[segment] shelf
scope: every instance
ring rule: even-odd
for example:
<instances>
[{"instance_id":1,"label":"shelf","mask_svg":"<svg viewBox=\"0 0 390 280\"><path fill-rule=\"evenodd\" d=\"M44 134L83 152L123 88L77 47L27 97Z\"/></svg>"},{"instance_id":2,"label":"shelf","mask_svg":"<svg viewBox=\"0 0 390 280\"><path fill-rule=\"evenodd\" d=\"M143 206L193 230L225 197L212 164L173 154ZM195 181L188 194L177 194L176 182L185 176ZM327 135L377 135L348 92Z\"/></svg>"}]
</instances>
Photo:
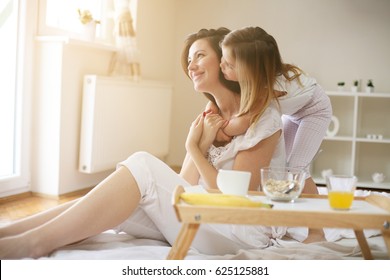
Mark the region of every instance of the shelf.
<instances>
[{"instance_id":1,"label":"shelf","mask_svg":"<svg viewBox=\"0 0 390 280\"><path fill-rule=\"evenodd\" d=\"M54 42L79 46L97 49L105 50L114 52L117 51L117 47L113 45L102 42L96 41L89 41L78 39L73 39L67 36L38 36L34 38L39 42Z\"/></svg>"},{"instance_id":2,"label":"shelf","mask_svg":"<svg viewBox=\"0 0 390 280\"><path fill-rule=\"evenodd\" d=\"M365 180L359 180L357 183L357 188L368 189L389 190L390 190L390 181L385 181L381 183L374 183L373 181ZM318 176L313 176L313 180L315 181L317 185L324 186L326 186L326 182L322 177Z\"/></svg>"},{"instance_id":3,"label":"shelf","mask_svg":"<svg viewBox=\"0 0 390 280\"><path fill-rule=\"evenodd\" d=\"M369 188L378 189L389 190L390 188L390 181L385 181L381 183L376 183L372 181L367 181L363 180L358 182L358 187L363 188Z\"/></svg>"},{"instance_id":4,"label":"shelf","mask_svg":"<svg viewBox=\"0 0 390 280\"><path fill-rule=\"evenodd\" d=\"M313 178L317 184L325 184L322 174L323 170L331 169L334 174L345 174L357 176L359 180L358 187L363 188L390 190L390 108L390 93L373 93L340 91L328 91L327 94L332 102L333 114L337 119L339 123L339 129L334 137L326 136L321 146L324 151L318 159L313 162L311 172ZM376 172L383 173L386 181L380 184L372 182L372 174Z\"/></svg>"},{"instance_id":5,"label":"shelf","mask_svg":"<svg viewBox=\"0 0 390 280\"><path fill-rule=\"evenodd\" d=\"M382 140L376 139L360 138L356 138L356 142L371 143L386 144L390 144L390 139L380 139Z\"/></svg>"},{"instance_id":6,"label":"shelf","mask_svg":"<svg viewBox=\"0 0 390 280\"><path fill-rule=\"evenodd\" d=\"M390 98L390 93L382 93L378 92L377 94L376 92L370 93L360 92L342 91L328 91L326 92L328 96L336 96L353 97L357 96L358 97L369 97Z\"/></svg>"}]
</instances>

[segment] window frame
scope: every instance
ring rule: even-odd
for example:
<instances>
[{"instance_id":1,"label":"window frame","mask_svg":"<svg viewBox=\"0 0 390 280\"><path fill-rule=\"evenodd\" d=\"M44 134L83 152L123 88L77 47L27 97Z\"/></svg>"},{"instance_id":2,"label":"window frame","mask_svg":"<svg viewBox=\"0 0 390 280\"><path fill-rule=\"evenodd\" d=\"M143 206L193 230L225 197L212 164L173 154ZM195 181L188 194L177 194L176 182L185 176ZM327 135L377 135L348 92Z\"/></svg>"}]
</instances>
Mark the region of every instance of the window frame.
<instances>
[{"instance_id":1,"label":"window frame","mask_svg":"<svg viewBox=\"0 0 390 280\"><path fill-rule=\"evenodd\" d=\"M17 44L18 48L16 62L16 88L15 93L16 97L15 130L15 143L14 164L15 166L14 175L0 179L0 197L3 197L30 191L31 190L30 181L31 174L30 169L30 141L31 136L30 132L31 122L31 99L33 87L32 84L32 69L34 58L34 38L37 15L37 8L38 0L32 0L28 1L18 0L18 29Z\"/></svg>"},{"instance_id":2,"label":"window frame","mask_svg":"<svg viewBox=\"0 0 390 280\"><path fill-rule=\"evenodd\" d=\"M38 25L37 36L65 36L71 39L79 40L83 40L83 36L81 32L76 32L55 27L46 24L47 6L47 0L39 0L39 10ZM99 1L103 11L105 11L101 19L99 17L100 25L100 32L96 37L95 42L100 43L112 45L115 43L114 38L112 32L114 25L113 15L109 14L113 7L113 0L95 0ZM109 18L112 17L112 20Z\"/></svg>"}]
</instances>

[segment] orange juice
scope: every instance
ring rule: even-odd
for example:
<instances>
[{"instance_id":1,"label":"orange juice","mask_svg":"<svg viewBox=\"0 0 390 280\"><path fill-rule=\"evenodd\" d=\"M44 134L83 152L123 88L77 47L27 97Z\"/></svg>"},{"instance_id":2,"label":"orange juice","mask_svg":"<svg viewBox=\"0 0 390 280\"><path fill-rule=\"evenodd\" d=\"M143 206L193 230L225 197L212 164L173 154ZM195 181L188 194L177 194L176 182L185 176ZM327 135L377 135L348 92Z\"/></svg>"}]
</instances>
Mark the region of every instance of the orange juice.
<instances>
[{"instance_id":1,"label":"orange juice","mask_svg":"<svg viewBox=\"0 0 390 280\"><path fill-rule=\"evenodd\" d=\"M330 191L328 195L328 199L331 207L335 209L348 209L351 207L354 196L354 193L352 192L344 192L334 191Z\"/></svg>"}]
</instances>

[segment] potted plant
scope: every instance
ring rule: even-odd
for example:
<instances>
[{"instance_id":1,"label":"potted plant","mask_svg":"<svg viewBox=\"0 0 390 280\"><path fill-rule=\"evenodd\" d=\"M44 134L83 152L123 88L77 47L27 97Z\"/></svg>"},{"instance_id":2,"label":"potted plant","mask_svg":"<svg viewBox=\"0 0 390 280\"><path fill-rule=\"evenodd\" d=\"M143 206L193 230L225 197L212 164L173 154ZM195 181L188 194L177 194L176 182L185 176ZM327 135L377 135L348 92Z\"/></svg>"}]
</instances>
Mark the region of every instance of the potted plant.
<instances>
[{"instance_id":1,"label":"potted plant","mask_svg":"<svg viewBox=\"0 0 390 280\"><path fill-rule=\"evenodd\" d=\"M83 32L85 36L88 40L92 41L95 39L96 31L96 24L100 24L100 21L93 18L93 17L90 11L88 10L82 10L78 9L79 19L82 25Z\"/></svg>"},{"instance_id":2,"label":"potted plant","mask_svg":"<svg viewBox=\"0 0 390 280\"><path fill-rule=\"evenodd\" d=\"M357 80L356 79L353 83L352 87L351 88L352 93L353 92L357 92L358 91L359 81Z\"/></svg>"},{"instance_id":3,"label":"potted plant","mask_svg":"<svg viewBox=\"0 0 390 280\"><path fill-rule=\"evenodd\" d=\"M338 89L338 91L344 91L345 82L342 81L337 83Z\"/></svg>"},{"instance_id":4,"label":"potted plant","mask_svg":"<svg viewBox=\"0 0 390 280\"><path fill-rule=\"evenodd\" d=\"M82 10L78 9L79 19L82 24L87 24L93 22L96 24L99 24L100 22L99 20L95 20L92 15L92 13L88 10Z\"/></svg>"},{"instance_id":5,"label":"potted plant","mask_svg":"<svg viewBox=\"0 0 390 280\"><path fill-rule=\"evenodd\" d=\"M369 79L366 86L366 92L369 93L373 92L374 91L374 87L372 79Z\"/></svg>"}]
</instances>

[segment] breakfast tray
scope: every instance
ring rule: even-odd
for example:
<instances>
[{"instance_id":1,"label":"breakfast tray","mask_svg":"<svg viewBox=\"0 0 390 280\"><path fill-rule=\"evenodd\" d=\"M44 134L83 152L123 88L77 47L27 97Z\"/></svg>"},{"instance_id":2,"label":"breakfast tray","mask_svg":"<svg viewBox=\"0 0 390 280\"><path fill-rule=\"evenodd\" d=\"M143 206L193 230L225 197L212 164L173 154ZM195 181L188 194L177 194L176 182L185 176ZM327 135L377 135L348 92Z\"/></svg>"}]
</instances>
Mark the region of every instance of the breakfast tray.
<instances>
[{"instance_id":1,"label":"breakfast tray","mask_svg":"<svg viewBox=\"0 0 390 280\"><path fill-rule=\"evenodd\" d=\"M251 199L273 204L273 208L234 207L230 207L191 205L186 203L180 199L180 195L186 190L181 186L177 186L173 195L173 204L178 220L183 223L181 229L166 259L184 259L201 223L239 224L273 226L306 227L314 229L331 228L349 228L353 229L362 252L364 259L372 259L372 255L366 239L363 233L363 229L376 229L381 231L390 257L390 199L384 196L376 195L371 195L363 198L355 197L351 209L344 211L330 209L326 195L306 195L302 194L298 200L293 203L279 202L271 202L264 196L262 192L250 192L249 194Z\"/></svg>"}]
</instances>

